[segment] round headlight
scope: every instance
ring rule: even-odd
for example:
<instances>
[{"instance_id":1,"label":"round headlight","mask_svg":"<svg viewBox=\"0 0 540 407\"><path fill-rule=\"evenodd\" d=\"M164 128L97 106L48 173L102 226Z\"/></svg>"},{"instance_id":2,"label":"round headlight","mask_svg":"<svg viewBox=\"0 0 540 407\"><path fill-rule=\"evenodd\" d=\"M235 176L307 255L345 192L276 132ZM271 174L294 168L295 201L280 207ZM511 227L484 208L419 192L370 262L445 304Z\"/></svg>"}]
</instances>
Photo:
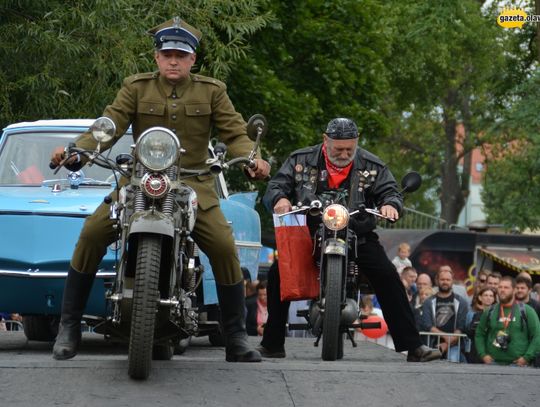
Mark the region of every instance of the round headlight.
<instances>
[{"instance_id":1,"label":"round headlight","mask_svg":"<svg viewBox=\"0 0 540 407\"><path fill-rule=\"evenodd\" d=\"M322 219L324 224L327 228L335 231L340 230L344 228L348 225L349 219L349 212L344 206L337 204L330 205L324 210Z\"/></svg>"},{"instance_id":2,"label":"round headlight","mask_svg":"<svg viewBox=\"0 0 540 407\"><path fill-rule=\"evenodd\" d=\"M106 143L111 140L114 136L116 132L116 127L114 123L110 118L106 117L100 117L94 121L90 128L93 137L97 142L102 143Z\"/></svg>"},{"instance_id":3,"label":"round headlight","mask_svg":"<svg viewBox=\"0 0 540 407\"><path fill-rule=\"evenodd\" d=\"M175 134L166 128L155 127L147 130L141 134L136 143L136 154L139 161L146 167L154 171L161 171L168 168L176 162L180 148L180 144Z\"/></svg>"}]
</instances>

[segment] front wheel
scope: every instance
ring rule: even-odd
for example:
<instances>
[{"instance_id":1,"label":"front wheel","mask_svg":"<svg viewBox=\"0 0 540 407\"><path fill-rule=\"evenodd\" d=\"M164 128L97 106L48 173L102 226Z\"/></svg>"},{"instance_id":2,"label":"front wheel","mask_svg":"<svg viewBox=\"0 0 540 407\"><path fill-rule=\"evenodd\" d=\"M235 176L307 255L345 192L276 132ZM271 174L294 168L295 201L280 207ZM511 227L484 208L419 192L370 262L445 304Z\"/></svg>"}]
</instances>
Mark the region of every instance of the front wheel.
<instances>
[{"instance_id":1,"label":"front wheel","mask_svg":"<svg viewBox=\"0 0 540 407\"><path fill-rule=\"evenodd\" d=\"M159 296L158 286L161 254L161 238L157 235L144 234L139 237L136 261L132 308L131 326L128 356L128 375L134 379L145 379L149 376L153 352L153 344L157 303Z\"/></svg>"},{"instance_id":2,"label":"front wheel","mask_svg":"<svg viewBox=\"0 0 540 407\"><path fill-rule=\"evenodd\" d=\"M342 280L343 266L342 257L337 255L328 255L326 261L326 266L324 294L324 311L322 339L322 359L326 361L334 361L343 356L343 334L340 330L342 286Z\"/></svg>"}]
</instances>

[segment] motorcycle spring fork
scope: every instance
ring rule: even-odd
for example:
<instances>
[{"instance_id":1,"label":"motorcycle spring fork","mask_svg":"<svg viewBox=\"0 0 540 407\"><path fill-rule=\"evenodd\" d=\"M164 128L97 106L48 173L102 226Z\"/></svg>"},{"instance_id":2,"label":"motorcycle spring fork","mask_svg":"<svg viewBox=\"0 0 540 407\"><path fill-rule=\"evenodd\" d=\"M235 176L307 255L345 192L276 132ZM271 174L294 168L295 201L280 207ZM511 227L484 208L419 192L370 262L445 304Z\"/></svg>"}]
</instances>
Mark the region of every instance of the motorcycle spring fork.
<instances>
[{"instance_id":1,"label":"motorcycle spring fork","mask_svg":"<svg viewBox=\"0 0 540 407\"><path fill-rule=\"evenodd\" d=\"M162 212L169 215L172 215L174 208L173 204L174 202L174 195L172 191L168 192L164 199L162 203ZM176 169L175 167L171 167L167 169L166 173L169 178L169 179L174 180L176 179Z\"/></svg>"},{"instance_id":2,"label":"motorcycle spring fork","mask_svg":"<svg viewBox=\"0 0 540 407\"><path fill-rule=\"evenodd\" d=\"M139 211L143 211L145 208L145 199L143 193L139 188L135 193L134 202L134 209L136 212Z\"/></svg>"},{"instance_id":3,"label":"motorcycle spring fork","mask_svg":"<svg viewBox=\"0 0 540 407\"><path fill-rule=\"evenodd\" d=\"M357 264L353 261L350 261L348 264L348 275L349 279L353 279L357 277L359 273L359 269Z\"/></svg>"}]
</instances>

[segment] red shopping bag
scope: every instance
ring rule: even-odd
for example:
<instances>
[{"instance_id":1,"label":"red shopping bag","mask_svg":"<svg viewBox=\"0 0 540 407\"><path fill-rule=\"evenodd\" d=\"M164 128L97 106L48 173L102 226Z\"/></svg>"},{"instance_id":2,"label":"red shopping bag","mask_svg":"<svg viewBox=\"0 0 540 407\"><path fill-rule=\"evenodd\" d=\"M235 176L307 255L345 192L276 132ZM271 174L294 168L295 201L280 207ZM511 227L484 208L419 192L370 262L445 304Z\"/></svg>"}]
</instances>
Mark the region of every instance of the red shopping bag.
<instances>
[{"instance_id":1,"label":"red shopping bag","mask_svg":"<svg viewBox=\"0 0 540 407\"><path fill-rule=\"evenodd\" d=\"M312 255L313 245L308 227L305 223L305 215L288 215L281 217L274 215L275 232L279 266L281 299L283 301L290 301L316 298L319 294L319 271L315 263Z\"/></svg>"}]
</instances>

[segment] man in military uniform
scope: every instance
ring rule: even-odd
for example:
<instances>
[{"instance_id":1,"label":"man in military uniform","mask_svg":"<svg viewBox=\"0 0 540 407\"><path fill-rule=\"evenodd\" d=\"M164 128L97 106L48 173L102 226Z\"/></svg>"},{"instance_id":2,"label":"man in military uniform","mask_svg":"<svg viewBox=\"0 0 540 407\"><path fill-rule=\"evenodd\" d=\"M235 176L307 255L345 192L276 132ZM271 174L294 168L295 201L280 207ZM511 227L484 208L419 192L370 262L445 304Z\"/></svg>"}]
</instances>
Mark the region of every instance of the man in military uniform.
<instances>
[{"instance_id":1,"label":"man in military uniform","mask_svg":"<svg viewBox=\"0 0 540 407\"><path fill-rule=\"evenodd\" d=\"M337 118L330 121L323 136L324 143L294 151L269 183L263 201L268 210L277 214L291 211L293 202L296 206L307 205L316 198L324 202L326 194L341 190L342 204L353 211L364 205L370 208L377 207L384 216L397 220L402 209L403 201L394 177L386 166L378 157L358 147L358 132L356 124L348 118ZM396 352L408 351L408 361L424 362L440 358L440 352L422 345L412 312L402 283L394 266L390 261L373 230L377 224L373 215L351 217L349 226L357 233L357 261L359 268L369 280L380 303L394 341ZM269 270L267 291L268 315L262 342L258 349L264 357L285 357L284 342L289 303L280 301L279 263L275 262ZM308 217L308 224L312 230L315 225L309 224L314 220Z\"/></svg>"},{"instance_id":2,"label":"man in military uniform","mask_svg":"<svg viewBox=\"0 0 540 407\"><path fill-rule=\"evenodd\" d=\"M182 167L190 169L205 168L212 125L218 129L220 139L228 146L229 153L234 156L247 156L254 145L246 135L246 123L235 109L227 94L225 84L215 79L189 73L196 59L196 51L203 33L176 17L149 31L154 39L155 57L159 72L137 74L126 78L113 103L107 106L103 115L112 119L116 126L115 138L102 149L108 148L123 135L131 124L135 141L147 129L154 126L163 126L173 131L178 137L185 152L182 156ZM243 279L231 229L220 209L212 175L189 178L185 180L198 194L198 214L193 234L194 239L198 245L208 256L215 276L226 344L226 361L256 362L261 360L260 354L248 346L245 328ZM117 234L109 217L109 205L101 204L95 213L87 218L75 249L66 281L59 334L53 349L53 358L58 359L68 359L76 355L81 336L80 322L93 282L95 274L108 245L116 240ZM255 169L247 169L251 177L261 179L268 176L271 166L265 161L258 157ZM92 150L97 146L89 131L77 138L76 147ZM58 147L53 151L51 162L58 165L63 158L63 147ZM85 162L68 162L71 170L80 168Z\"/></svg>"}]
</instances>

